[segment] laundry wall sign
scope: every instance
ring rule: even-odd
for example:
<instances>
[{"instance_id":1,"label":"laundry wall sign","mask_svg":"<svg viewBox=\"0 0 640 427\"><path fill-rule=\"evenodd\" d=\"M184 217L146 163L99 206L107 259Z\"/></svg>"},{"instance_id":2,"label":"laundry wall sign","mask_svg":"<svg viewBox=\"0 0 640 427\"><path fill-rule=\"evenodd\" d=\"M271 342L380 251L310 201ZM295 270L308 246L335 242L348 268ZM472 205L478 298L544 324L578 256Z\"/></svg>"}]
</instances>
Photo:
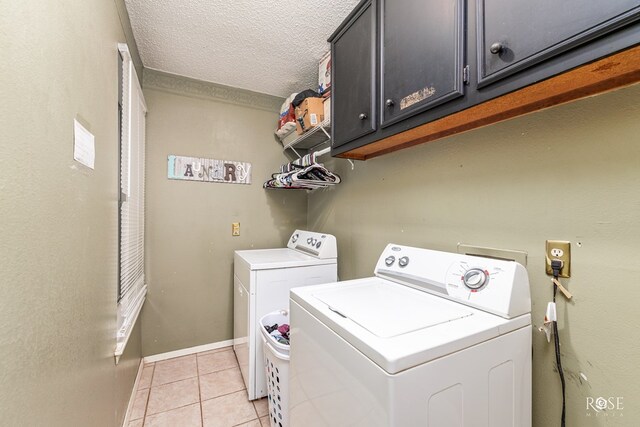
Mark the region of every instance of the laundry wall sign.
<instances>
[{"instance_id":1,"label":"laundry wall sign","mask_svg":"<svg viewBox=\"0 0 640 427\"><path fill-rule=\"evenodd\" d=\"M242 184L251 184L251 163L234 161L221 160L169 155L168 158L168 179L210 182Z\"/></svg>"}]
</instances>

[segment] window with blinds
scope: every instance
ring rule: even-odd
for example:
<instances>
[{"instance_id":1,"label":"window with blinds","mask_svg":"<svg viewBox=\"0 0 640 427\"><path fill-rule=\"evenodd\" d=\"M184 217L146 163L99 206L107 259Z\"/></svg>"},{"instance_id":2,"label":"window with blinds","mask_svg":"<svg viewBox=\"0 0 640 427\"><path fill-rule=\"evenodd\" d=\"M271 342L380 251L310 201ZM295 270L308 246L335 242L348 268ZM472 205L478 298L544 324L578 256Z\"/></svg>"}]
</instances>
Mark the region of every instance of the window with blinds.
<instances>
[{"instance_id":1,"label":"window with blinds","mask_svg":"<svg viewBox=\"0 0 640 427\"><path fill-rule=\"evenodd\" d=\"M144 269L144 194L145 172L145 123L146 107L140 85L127 46L120 44L119 51L121 68L119 73L120 87L119 91L120 133L120 180L119 223L119 274L118 297L118 320L117 343L115 355L117 360L123 351L145 300L146 292Z\"/></svg>"}]
</instances>

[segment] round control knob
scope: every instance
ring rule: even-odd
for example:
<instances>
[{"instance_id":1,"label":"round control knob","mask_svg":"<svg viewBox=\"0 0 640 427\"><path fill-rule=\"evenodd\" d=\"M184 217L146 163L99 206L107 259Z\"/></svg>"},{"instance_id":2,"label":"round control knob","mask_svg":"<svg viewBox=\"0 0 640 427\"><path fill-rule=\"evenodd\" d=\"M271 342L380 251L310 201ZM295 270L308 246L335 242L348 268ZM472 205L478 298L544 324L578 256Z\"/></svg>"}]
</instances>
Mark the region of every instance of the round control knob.
<instances>
[{"instance_id":1,"label":"round control knob","mask_svg":"<svg viewBox=\"0 0 640 427\"><path fill-rule=\"evenodd\" d=\"M405 267L407 266L409 262L409 258L406 256L404 256L399 259L399 266L401 267Z\"/></svg>"},{"instance_id":2,"label":"round control knob","mask_svg":"<svg viewBox=\"0 0 640 427\"><path fill-rule=\"evenodd\" d=\"M321 241L318 241L315 246L316 246L317 249L319 249L322 243Z\"/></svg>"},{"instance_id":3,"label":"round control knob","mask_svg":"<svg viewBox=\"0 0 640 427\"><path fill-rule=\"evenodd\" d=\"M391 267L394 263L396 258L393 256L388 256L385 260L386 267L387 266Z\"/></svg>"},{"instance_id":4,"label":"round control knob","mask_svg":"<svg viewBox=\"0 0 640 427\"><path fill-rule=\"evenodd\" d=\"M494 42L490 47L490 52L493 54L498 54L503 51L504 47L502 43L498 42Z\"/></svg>"},{"instance_id":5,"label":"round control knob","mask_svg":"<svg viewBox=\"0 0 640 427\"><path fill-rule=\"evenodd\" d=\"M360 116L358 116L360 120L364 120L367 119L368 116L366 115L368 114L362 113L360 114L358 115Z\"/></svg>"},{"instance_id":6,"label":"round control knob","mask_svg":"<svg viewBox=\"0 0 640 427\"><path fill-rule=\"evenodd\" d=\"M394 106L395 103L394 102L392 99L388 99L385 101L385 105L388 107L390 107Z\"/></svg>"},{"instance_id":7,"label":"round control knob","mask_svg":"<svg viewBox=\"0 0 640 427\"><path fill-rule=\"evenodd\" d=\"M292 243L294 243L298 240L299 236L300 235L296 234L294 236L293 234L291 241L292 239Z\"/></svg>"},{"instance_id":8,"label":"round control knob","mask_svg":"<svg viewBox=\"0 0 640 427\"><path fill-rule=\"evenodd\" d=\"M487 278L486 272L479 268L474 268L469 270L464 274L463 279L464 285L473 290L477 290L486 284Z\"/></svg>"},{"instance_id":9,"label":"round control knob","mask_svg":"<svg viewBox=\"0 0 640 427\"><path fill-rule=\"evenodd\" d=\"M313 239L312 238L308 238L307 240L307 244L311 244Z\"/></svg>"}]
</instances>

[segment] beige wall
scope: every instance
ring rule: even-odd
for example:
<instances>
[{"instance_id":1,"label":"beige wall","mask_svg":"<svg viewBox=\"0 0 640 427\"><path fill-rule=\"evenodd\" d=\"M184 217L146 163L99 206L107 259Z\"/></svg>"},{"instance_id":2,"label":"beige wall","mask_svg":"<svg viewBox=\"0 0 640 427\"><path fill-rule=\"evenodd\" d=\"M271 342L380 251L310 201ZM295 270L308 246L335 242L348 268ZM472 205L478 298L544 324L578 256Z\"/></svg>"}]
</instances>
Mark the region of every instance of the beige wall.
<instances>
[{"instance_id":1,"label":"beige wall","mask_svg":"<svg viewBox=\"0 0 640 427\"><path fill-rule=\"evenodd\" d=\"M147 120L146 181L146 274L149 292L142 314L143 355L151 355L231 339L233 307L233 251L239 249L283 247L294 228L305 227L307 200L305 192L266 191L261 185L285 160L281 146L274 141L273 132L277 118L277 107L282 100L252 93L145 70L144 89L148 110ZM167 158L169 154L252 162L253 184L245 185L167 180ZM231 237L231 222L241 222L241 237ZM260 109L246 106L246 101L262 105Z\"/></svg>"},{"instance_id":2,"label":"beige wall","mask_svg":"<svg viewBox=\"0 0 640 427\"><path fill-rule=\"evenodd\" d=\"M114 363L116 325L118 168L117 73L117 43L127 41L114 1L0 1L0 44L3 50L0 67L0 278L0 426L116 426L122 423L140 359L140 327L136 327L130 344L117 368ZM96 137L96 168L90 171L73 160L73 119L78 115Z\"/></svg>"},{"instance_id":3,"label":"beige wall","mask_svg":"<svg viewBox=\"0 0 640 427\"><path fill-rule=\"evenodd\" d=\"M568 383L568 426L621 426L640 425L640 376L637 365L640 360L638 313L640 261L640 85L530 115L358 164L353 172L343 159L330 162L341 174L345 182L333 190L314 192L309 199L308 228L335 234L339 245L339 273L343 280L371 275L378 255L388 242L456 252L457 242L528 251L534 325L539 327L552 291L544 271L544 245L546 239L564 239L572 241L573 277L565 282L576 298L568 304L560 297L559 312L563 359ZM554 350L540 332L534 331L534 425L540 427L559 425L559 381L554 368ZM586 416L586 396L624 396L623 418ZM579 381L580 372L585 374L589 381Z\"/></svg>"}]
</instances>

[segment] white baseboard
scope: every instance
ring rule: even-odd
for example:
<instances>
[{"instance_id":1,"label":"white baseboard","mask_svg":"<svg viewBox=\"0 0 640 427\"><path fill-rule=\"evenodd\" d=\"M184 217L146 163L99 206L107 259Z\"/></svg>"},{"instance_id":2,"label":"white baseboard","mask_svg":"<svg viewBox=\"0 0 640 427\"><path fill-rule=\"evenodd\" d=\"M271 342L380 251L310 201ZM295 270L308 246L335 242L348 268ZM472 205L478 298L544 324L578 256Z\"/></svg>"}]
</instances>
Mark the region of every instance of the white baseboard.
<instances>
[{"instance_id":1,"label":"white baseboard","mask_svg":"<svg viewBox=\"0 0 640 427\"><path fill-rule=\"evenodd\" d=\"M128 404L123 423L123 427L127 427L129 424L129 420L132 409L135 401L136 393L143 370L144 363L144 359L141 359L138 369L135 381L132 389L130 398Z\"/></svg>"},{"instance_id":2,"label":"white baseboard","mask_svg":"<svg viewBox=\"0 0 640 427\"><path fill-rule=\"evenodd\" d=\"M154 355L144 357L144 363L151 363L169 359L193 354L221 348L226 347L233 345L233 339L230 340L222 341L178 350Z\"/></svg>"}]
</instances>

